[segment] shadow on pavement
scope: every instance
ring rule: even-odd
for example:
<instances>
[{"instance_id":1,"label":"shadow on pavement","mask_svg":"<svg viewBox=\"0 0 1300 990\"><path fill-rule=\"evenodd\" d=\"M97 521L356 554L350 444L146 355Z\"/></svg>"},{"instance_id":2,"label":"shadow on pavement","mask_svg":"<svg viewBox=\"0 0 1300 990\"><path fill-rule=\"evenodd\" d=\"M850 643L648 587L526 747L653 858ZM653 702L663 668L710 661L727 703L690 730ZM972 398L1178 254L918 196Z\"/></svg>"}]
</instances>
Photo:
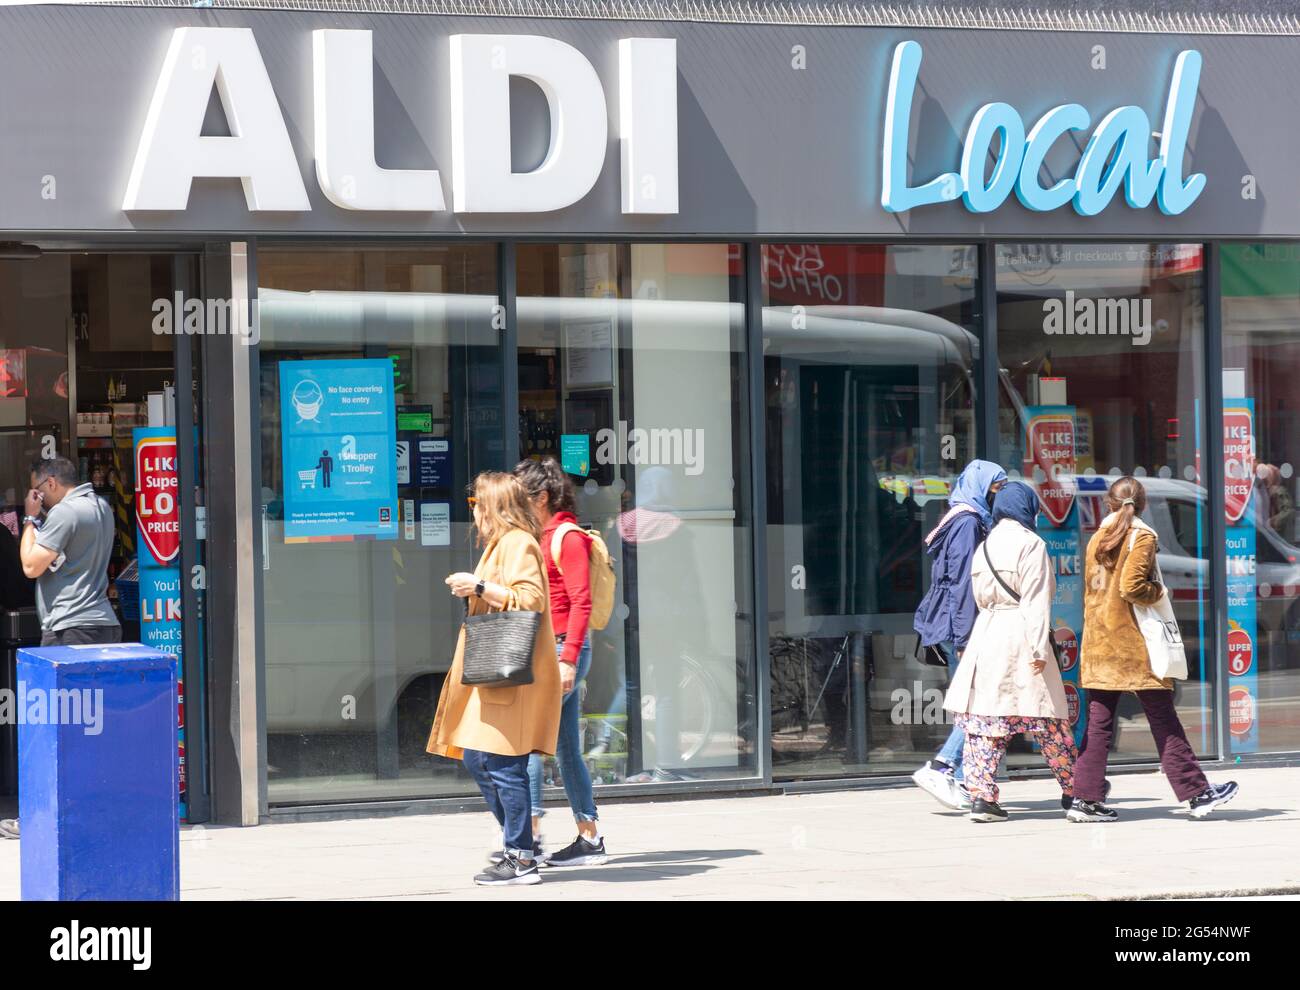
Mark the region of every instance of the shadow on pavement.
<instances>
[{"instance_id":1,"label":"shadow on pavement","mask_svg":"<svg viewBox=\"0 0 1300 990\"><path fill-rule=\"evenodd\" d=\"M680 850L617 856L612 856L605 865L599 867L543 868L545 882L560 881L643 882L649 880L667 880L699 875L717 869L716 862L750 856L761 855L761 851L752 849L730 849L726 850Z\"/></svg>"}]
</instances>

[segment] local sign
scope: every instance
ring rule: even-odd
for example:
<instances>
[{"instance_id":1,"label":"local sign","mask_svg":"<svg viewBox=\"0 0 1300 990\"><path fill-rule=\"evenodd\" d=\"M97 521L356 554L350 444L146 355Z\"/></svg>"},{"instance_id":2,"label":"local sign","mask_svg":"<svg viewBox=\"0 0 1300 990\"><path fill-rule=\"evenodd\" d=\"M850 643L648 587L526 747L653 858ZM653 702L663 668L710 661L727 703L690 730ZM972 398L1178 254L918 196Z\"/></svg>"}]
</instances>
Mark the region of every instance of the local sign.
<instances>
[{"instance_id":1,"label":"local sign","mask_svg":"<svg viewBox=\"0 0 1300 990\"><path fill-rule=\"evenodd\" d=\"M909 185L910 132L913 100L922 58L922 45L912 40L896 46L889 79L883 148L881 204L886 211L899 212L960 198L967 209L978 214L997 210L1013 192L1023 207L1042 213L1071 204L1078 215L1091 216L1101 212L1121 189L1129 207L1145 208L1154 200L1165 215L1180 214L1198 198L1206 184L1205 174L1182 175L1202 63L1201 53L1189 49L1178 54L1172 68L1162 124L1157 131L1144 109L1130 104L1110 111L1097 122L1073 172L1044 188L1041 182L1047 157L1054 145L1079 142L1072 132L1084 132L1092 125L1093 115L1079 102L1056 105L1029 127L1016 109L1003 102L984 103L971 119L961 153L959 171L940 174L916 186ZM1159 140L1155 159L1149 157L1152 134Z\"/></svg>"}]
</instances>

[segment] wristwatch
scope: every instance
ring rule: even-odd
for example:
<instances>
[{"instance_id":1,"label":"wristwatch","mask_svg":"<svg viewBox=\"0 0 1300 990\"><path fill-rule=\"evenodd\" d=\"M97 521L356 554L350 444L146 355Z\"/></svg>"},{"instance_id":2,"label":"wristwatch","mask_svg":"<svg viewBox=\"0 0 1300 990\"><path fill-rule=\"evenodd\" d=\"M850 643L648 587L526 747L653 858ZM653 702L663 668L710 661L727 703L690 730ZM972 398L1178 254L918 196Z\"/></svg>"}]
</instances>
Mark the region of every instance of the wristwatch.
<instances>
[{"instance_id":1,"label":"wristwatch","mask_svg":"<svg viewBox=\"0 0 1300 990\"><path fill-rule=\"evenodd\" d=\"M476 597L482 598L485 588L486 583L484 580L480 579L476 585L474 591Z\"/></svg>"},{"instance_id":2,"label":"wristwatch","mask_svg":"<svg viewBox=\"0 0 1300 990\"><path fill-rule=\"evenodd\" d=\"M22 522L24 526L30 523L39 530L41 526L41 519L37 516L27 515L23 517Z\"/></svg>"}]
</instances>

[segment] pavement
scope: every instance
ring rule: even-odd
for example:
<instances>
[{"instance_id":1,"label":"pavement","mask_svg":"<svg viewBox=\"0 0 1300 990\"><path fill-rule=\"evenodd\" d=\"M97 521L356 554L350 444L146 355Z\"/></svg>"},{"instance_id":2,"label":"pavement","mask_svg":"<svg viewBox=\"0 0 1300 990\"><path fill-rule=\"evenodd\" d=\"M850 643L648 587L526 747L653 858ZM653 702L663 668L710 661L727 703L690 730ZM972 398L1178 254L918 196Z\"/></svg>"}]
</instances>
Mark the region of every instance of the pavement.
<instances>
[{"instance_id":1,"label":"pavement","mask_svg":"<svg viewBox=\"0 0 1300 990\"><path fill-rule=\"evenodd\" d=\"M1002 804L1013 817L1006 823L974 824L911 786L804 794L605 804L601 810L611 861L602 867L544 870L544 882L533 887L477 888L471 881L498 835L486 812L271 824L250 828L194 826L181 831L182 899L782 899L1088 899L1300 895L1300 767L1212 771L1211 780L1237 779L1242 793L1211 819L1191 821L1158 772L1114 773L1111 802L1122 818L1111 824L1071 824L1065 820L1051 779L1016 781L1002 786ZM17 899L19 892L19 842L0 842L0 898ZM567 810L558 806L545 819L546 846L557 848L571 840Z\"/></svg>"}]
</instances>

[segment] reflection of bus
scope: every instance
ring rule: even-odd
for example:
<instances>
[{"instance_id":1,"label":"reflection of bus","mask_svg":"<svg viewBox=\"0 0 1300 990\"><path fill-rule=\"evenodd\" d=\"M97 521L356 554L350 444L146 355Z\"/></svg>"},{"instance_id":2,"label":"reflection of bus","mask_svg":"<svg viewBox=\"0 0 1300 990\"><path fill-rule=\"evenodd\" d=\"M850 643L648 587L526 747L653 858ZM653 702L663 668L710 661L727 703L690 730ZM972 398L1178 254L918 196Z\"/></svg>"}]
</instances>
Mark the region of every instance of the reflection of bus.
<instances>
[{"instance_id":1,"label":"reflection of bus","mask_svg":"<svg viewBox=\"0 0 1300 990\"><path fill-rule=\"evenodd\" d=\"M851 629L910 633L911 617L925 586L924 532L941 516L951 483L938 474L974 454L974 425L970 414L978 340L969 330L939 315L885 306L765 306L763 316L766 399L768 545L783 569L799 565L807 584L797 588L781 581L779 616L769 628L774 636L839 638ZM955 448L945 456L941 443L951 432Z\"/></svg>"}]
</instances>

